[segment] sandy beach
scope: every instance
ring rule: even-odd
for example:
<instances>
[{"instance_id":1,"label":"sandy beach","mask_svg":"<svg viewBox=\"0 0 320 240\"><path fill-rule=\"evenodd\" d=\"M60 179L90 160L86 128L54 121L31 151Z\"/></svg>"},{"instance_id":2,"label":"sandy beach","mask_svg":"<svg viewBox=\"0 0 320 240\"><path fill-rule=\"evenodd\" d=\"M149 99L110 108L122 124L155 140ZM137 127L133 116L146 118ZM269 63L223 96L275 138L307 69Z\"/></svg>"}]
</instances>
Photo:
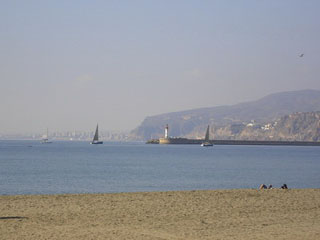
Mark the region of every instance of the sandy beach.
<instances>
[{"instance_id":1,"label":"sandy beach","mask_svg":"<svg viewBox=\"0 0 320 240\"><path fill-rule=\"evenodd\" d=\"M264 190L247 190L183 191L167 192L133 193L101 194L34 195L0 196L0 233L1 239L155 239L320 239L320 189L296 189L282 190L278 189Z\"/></svg>"}]
</instances>

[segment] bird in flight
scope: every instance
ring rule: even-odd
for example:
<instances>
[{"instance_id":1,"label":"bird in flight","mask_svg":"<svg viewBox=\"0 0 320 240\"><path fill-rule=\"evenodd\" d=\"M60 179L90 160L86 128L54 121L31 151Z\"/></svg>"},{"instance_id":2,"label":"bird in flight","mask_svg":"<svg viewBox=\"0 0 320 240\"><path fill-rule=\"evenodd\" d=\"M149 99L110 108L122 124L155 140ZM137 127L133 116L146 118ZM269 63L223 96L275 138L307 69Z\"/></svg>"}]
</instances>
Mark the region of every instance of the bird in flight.
<instances>
[{"instance_id":1,"label":"bird in flight","mask_svg":"<svg viewBox=\"0 0 320 240\"><path fill-rule=\"evenodd\" d=\"M303 53L299 55L299 57L303 57L304 55L304 53Z\"/></svg>"}]
</instances>

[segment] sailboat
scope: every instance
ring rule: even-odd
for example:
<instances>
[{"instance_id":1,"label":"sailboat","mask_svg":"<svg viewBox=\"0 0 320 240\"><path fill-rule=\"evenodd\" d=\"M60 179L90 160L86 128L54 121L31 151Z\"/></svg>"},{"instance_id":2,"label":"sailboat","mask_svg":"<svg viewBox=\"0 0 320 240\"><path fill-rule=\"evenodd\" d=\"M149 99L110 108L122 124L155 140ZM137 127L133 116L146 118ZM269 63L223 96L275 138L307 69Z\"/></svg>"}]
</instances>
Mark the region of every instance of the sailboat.
<instances>
[{"instance_id":1,"label":"sailboat","mask_svg":"<svg viewBox=\"0 0 320 240\"><path fill-rule=\"evenodd\" d=\"M97 123L95 134L93 140L90 144L103 144L103 141L99 141L98 126L98 125Z\"/></svg>"},{"instance_id":2,"label":"sailboat","mask_svg":"<svg viewBox=\"0 0 320 240\"><path fill-rule=\"evenodd\" d=\"M45 144L50 143L51 143L53 142L49 141L48 136L49 138L48 131L48 127L47 130L47 134L43 136L42 141L41 139L41 143Z\"/></svg>"},{"instance_id":3,"label":"sailboat","mask_svg":"<svg viewBox=\"0 0 320 240\"><path fill-rule=\"evenodd\" d=\"M204 142L200 145L205 147L212 146L214 145L211 143L210 144L209 137L209 125L208 125L204 141Z\"/></svg>"}]
</instances>

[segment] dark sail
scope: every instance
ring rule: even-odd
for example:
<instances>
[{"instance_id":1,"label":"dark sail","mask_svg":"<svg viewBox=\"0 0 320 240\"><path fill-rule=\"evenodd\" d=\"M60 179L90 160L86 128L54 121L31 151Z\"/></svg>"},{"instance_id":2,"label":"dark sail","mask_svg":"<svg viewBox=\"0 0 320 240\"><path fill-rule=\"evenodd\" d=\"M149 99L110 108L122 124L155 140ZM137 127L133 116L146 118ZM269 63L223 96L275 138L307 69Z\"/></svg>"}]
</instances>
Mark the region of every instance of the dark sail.
<instances>
[{"instance_id":1,"label":"dark sail","mask_svg":"<svg viewBox=\"0 0 320 240\"><path fill-rule=\"evenodd\" d=\"M99 141L98 130L98 125L97 125L95 133L93 140L94 141Z\"/></svg>"},{"instance_id":2,"label":"dark sail","mask_svg":"<svg viewBox=\"0 0 320 240\"><path fill-rule=\"evenodd\" d=\"M200 145L205 147L212 146L214 145L210 142L209 141L209 124L206 131L204 142Z\"/></svg>"},{"instance_id":3,"label":"dark sail","mask_svg":"<svg viewBox=\"0 0 320 240\"><path fill-rule=\"evenodd\" d=\"M92 142L90 143L93 144L103 144L103 141L99 141L98 127L98 123L97 125L94 137Z\"/></svg>"},{"instance_id":4,"label":"dark sail","mask_svg":"<svg viewBox=\"0 0 320 240\"><path fill-rule=\"evenodd\" d=\"M205 137L205 141L209 141L209 125L208 125Z\"/></svg>"}]
</instances>

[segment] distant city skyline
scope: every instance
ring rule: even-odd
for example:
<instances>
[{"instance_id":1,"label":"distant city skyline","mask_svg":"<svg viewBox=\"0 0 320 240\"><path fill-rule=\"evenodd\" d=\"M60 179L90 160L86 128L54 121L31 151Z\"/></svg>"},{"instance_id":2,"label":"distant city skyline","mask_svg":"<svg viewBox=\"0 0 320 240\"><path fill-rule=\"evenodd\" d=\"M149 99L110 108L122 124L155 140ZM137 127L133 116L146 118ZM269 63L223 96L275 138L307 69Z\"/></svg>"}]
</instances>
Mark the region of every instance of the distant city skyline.
<instances>
[{"instance_id":1,"label":"distant city skyline","mask_svg":"<svg viewBox=\"0 0 320 240\"><path fill-rule=\"evenodd\" d=\"M41 140L47 138L51 141L92 141L95 131L81 131L75 130L73 131L53 131L55 132L50 131L47 136L46 131L42 132L25 133L9 134L0 134L0 140ZM99 139L106 141L129 141L129 132L121 131L99 131Z\"/></svg>"},{"instance_id":2,"label":"distant city skyline","mask_svg":"<svg viewBox=\"0 0 320 240\"><path fill-rule=\"evenodd\" d=\"M272 93L305 89L320 89L320 31L320 2L316 0L305 1L287 0L200 1L89 1L1 1L0 16L1 37L0 42L0 108L1 112L0 125L0 133L21 133L44 132L48 128L52 131L94 131L97 122L102 131L120 130L127 131L132 130L142 122L145 117L165 113L205 107L234 104L258 99Z\"/></svg>"}]
</instances>

